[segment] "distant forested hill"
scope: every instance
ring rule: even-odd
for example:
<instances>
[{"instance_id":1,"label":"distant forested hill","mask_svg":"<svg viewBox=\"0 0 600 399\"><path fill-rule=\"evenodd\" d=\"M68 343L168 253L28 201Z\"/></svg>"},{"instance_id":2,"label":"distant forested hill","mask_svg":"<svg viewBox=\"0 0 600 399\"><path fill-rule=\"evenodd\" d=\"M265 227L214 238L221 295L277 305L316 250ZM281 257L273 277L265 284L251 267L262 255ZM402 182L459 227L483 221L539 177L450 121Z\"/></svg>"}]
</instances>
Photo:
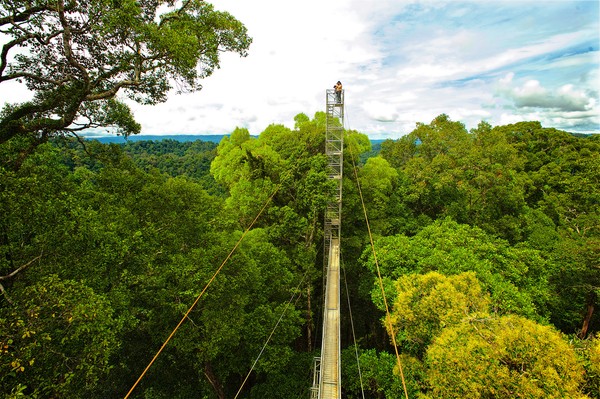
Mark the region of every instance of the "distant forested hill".
<instances>
[{"instance_id":1,"label":"distant forested hill","mask_svg":"<svg viewBox=\"0 0 600 399\"><path fill-rule=\"evenodd\" d=\"M207 189L215 187L215 183L210 173L210 165L216 155L216 149L218 144L212 141L203 141L199 140L191 141L180 141L173 139L165 139L158 141L129 141L123 145L123 151L131 156L134 162L145 170L149 170L149 168L154 168L173 177L180 176L184 176L203 183Z\"/></svg>"},{"instance_id":2,"label":"distant forested hill","mask_svg":"<svg viewBox=\"0 0 600 399\"><path fill-rule=\"evenodd\" d=\"M199 140L201 141L219 143L224 137L228 137L230 135L131 135L126 138L122 136L91 137L87 137L88 140L96 140L103 143L112 143L121 144L129 142L144 141L152 141L173 140L181 142L195 141ZM386 140L378 139L372 139L371 144L379 144ZM258 137L256 136L251 136L252 137Z\"/></svg>"},{"instance_id":3,"label":"distant forested hill","mask_svg":"<svg viewBox=\"0 0 600 399\"><path fill-rule=\"evenodd\" d=\"M181 155L181 150L189 147L185 146L180 146L175 143L185 143L201 141L202 142L219 144L224 137L228 137L230 135L133 135L126 138L121 136L101 137L91 137L87 140L95 140L105 144L112 143L125 145L126 152L143 157L145 156L139 152L139 148L144 148L143 152L147 155L152 154L164 156L169 153ZM363 164L367 159L378 155L381 149L381 144L387 140L379 139L371 139L372 150L361 155L360 159ZM171 168L164 169L159 166L158 162L153 162L154 166L173 175L177 172ZM191 176L195 176L194 172L191 174L187 172L182 173ZM145 143L139 146L135 144L140 142ZM206 149L210 148L210 145L206 145ZM257 136L250 136L255 138Z\"/></svg>"},{"instance_id":4,"label":"distant forested hill","mask_svg":"<svg viewBox=\"0 0 600 399\"><path fill-rule=\"evenodd\" d=\"M110 143L121 144L129 142L146 141L153 141L158 142L164 140L172 140L180 142L201 141L219 143L223 138L229 135L131 135L126 138L122 136L89 137L86 138L89 140L96 140L102 143Z\"/></svg>"}]
</instances>

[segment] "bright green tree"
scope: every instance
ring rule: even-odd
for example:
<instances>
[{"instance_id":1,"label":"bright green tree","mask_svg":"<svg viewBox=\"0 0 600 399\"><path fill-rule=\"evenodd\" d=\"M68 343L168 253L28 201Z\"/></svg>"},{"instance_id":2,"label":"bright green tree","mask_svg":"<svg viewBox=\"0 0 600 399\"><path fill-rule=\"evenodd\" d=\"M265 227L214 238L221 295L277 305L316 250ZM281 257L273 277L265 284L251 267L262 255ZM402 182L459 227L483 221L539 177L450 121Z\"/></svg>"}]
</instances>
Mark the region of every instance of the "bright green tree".
<instances>
[{"instance_id":1,"label":"bright green tree","mask_svg":"<svg viewBox=\"0 0 600 399\"><path fill-rule=\"evenodd\" d=\"M322 234L322 215L328 200L333 194L332 185L326 174L327 159L323 153L324 139L325 113L317 112L312 120L304 114L297 115L295 129L291 130L281 125L270 125L256 138L250 136L247 129L236 128L229 138L224 138L219 145L215 159L211 166L211 172L217 182L227 188L229 194L225 206L226 212L225 217L233 228L246 228L255 218L263 207L268 205L254 226L267 229L272 244L284 249L293 263L293 269L300 273L309 272L306 290L306 347L311 348L313 344L313 308L316 301L312 297L314 289L313 281L318 279L320 269L315 269L315 257Z\"/></svg>"},{"instance_id":2,"label":"bright green tree","mask_svg":"<svg viewBox=\"0 0 600 399\"><path fill-rule=\"evenodd\" d=\"M446 329L437 337L429 348L426 355L427 379L430 386L428 397L435 398L501 398L516 397L539 398L587 398L580 390L580 385L583 381L583 368L578 362L573 349L561 335L551 327L542 325L519 316L504 316L500 317L474 317Z\"/></svg>"},{"instance_id":3,"label":"bright green tree","mask_svg":"<svg viewBox=\"0 0 600 399\"><path fill-rule=\"evenodd\" d=\"M392 305L390 319L397 337L397 341L406 350L421 359L430 343L443 329L448 328L475 314L488 314L490 303L488 295L482 291L480 284L472 271L447 277L436 272L431 272L423 275L413 274L402 276L396 283L397 296Z\"/></svg>"},{"instance_id":4,"label":"bright green tree","mask_svg":"<svg viewBox=\"0 0 600 399\"><path fill-rule=\"evenodd\" d=\"M407 274L435 271L448 276L470 271L474 272L485 291L490 294L491 306L501 314L514 313L542 320L549 316L548 306L551 293L551 287L548 281L550 271L548 263L539 251L528 248L513 247L506 241L493 237L480 229L445 219L426 227L413 237L400 235L381 238L375 243L380 268L386 284L386 290L391 302L395 296L394 281ZM363 257L364 265L374 273L374 264L370 250L365 250ZM374 298L379 304L382 296L375 290Z\"/></svg>"},{"instance_id":5,"label":"bright green tree","mask_svg":"<svg viewBox=\"0 0 600 399\"><path fill-rule=\"evenodd\" d=\"M384 158L378 157L374 157L367 160L364 166L360 168L359 178L363 196L371 224L372 232L379 235L384 234L391 230L392 215L390 215L389 209L397 198L393 195L398 182L398 172L393 168L389 164Z\"/></svg>"}]
</instances>

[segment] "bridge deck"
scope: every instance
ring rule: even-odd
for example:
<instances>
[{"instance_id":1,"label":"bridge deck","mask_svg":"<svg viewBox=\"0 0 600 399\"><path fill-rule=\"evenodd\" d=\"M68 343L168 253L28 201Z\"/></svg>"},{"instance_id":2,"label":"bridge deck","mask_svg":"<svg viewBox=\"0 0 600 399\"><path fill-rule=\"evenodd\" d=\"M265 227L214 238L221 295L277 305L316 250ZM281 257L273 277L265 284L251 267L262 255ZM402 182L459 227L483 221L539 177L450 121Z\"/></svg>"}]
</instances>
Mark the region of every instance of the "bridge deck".
<instances>
[{"instance_id":1,"label":"bridge deck","mask_svg":"<svg viewBox=\"0 0 600 399\"><path fill-rule=\"evenodd\" d=\"M320 399L339 399L341 395L340 376L340 296L340 268L339 239L332 239L331 243L327 274L324 327L321 357L321 376Z\"/></svg>"}]
</instances>

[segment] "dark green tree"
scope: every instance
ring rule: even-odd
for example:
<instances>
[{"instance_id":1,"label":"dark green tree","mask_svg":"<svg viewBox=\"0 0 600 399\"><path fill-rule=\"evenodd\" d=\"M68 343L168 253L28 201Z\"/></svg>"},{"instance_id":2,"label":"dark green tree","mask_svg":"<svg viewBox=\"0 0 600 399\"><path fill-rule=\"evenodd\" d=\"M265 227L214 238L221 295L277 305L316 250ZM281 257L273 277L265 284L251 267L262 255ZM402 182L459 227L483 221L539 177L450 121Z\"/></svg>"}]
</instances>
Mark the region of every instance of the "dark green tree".
<instances>
[{"instance_id":1,"label":"dark green tree","mask_svg":"<svg viewBox=\"0 0 600 399\"><path fill-rule=\"evenodd\" d=\"M74 398L95 396L100 380L106 377L111 366L109 360L118 347L118 337L122 324L113 318L113 311L108 301L81 283L68 280L61 280L53 274L13 295L13 307L0 307L0 390L4 397L24 397L55 397Z\"/></svg>"},{"instance_id":2,"label":"dark green tree","mask_svg":"<svg viewBox=\"0 0 600 399\"><path fill-rule=\"evenodd\" d=\"M402 183L399 187L400 201L405 204L417 215L424 215L434 220L448 216L459 222L479 226L487 231L504 237L514 242L520 239L520 216L525 210L524 192L526 180L522 172L524 161L502 132L497 131L484 121L469 133L461 123L452 121L445 115L440 115L428 125L418 124L414 131L395 142L386 141L382 147L381 155L399 170Z\"/></svg>"},{"instance_id":3,"label":"dark green tree","mask_svg":"<svg viewBox=\"0 0 600 399\"><path fill-rule=\"evenodd\" d=\"M550 317L548 306L552 290L548 280L550 272L548 261L544 259L539 251L529 248L512 247L507 241L496 238L475 227L459 224L449 219L444 219L426 227L413 237L400 235L381 238L375 242L381 272L386 282L386 294L395 297L394 281L406 274L425 273L436 271L447 276L469 271L473 271L482 284L482 288L490 294L493 309L501 314L514 313L541 320ZM363 262L368 269L375 270L371 252L369 248L363 255ZM375 301L381 303L381 294L378 288L373 290Z\"/></svg>"},{"instance_id":4,"label":"dark green tree","mask_svg":"<svg viewBox=\"0 0 600 399\"><path fill-rule=\"evenodd\" d=\"M357 362L355 347L350 347L342 351L342 370L343 392L348 399L356 399L363 398L362 389L368 398L387 399L405 398L402 382L400 378L395 355L385 351L378 352L374 349L359 349ZM402 354L401 360L409 397L418 397L425 387L425 369L423 363L416 358ZM362 388L359 374L359 364L362 378Z\"/></svg>"},{"instance_id":5,"label":"dark green tree","mask_svg":"<svg viewBox=\"0 0 600 399\"><path fill-rule=\"evenodd\" d=\"M591 331L597 331L600 326L600 319L596 311L598 304L598 290L600 286L598 256L599 250L600 222L600 143L599 136L581 137L551 128L543 128L539 122L522 122L515 124L497 127L492 129L502 133L526 161L525 168L528 178L525 195L528 206L535 211L529 212L524 219L524 235L529 245L542 249L548 258L555 264L550 281L554 288L552 322L564 332L577 333L583 338Z\"/></svg>"}]
</instances>

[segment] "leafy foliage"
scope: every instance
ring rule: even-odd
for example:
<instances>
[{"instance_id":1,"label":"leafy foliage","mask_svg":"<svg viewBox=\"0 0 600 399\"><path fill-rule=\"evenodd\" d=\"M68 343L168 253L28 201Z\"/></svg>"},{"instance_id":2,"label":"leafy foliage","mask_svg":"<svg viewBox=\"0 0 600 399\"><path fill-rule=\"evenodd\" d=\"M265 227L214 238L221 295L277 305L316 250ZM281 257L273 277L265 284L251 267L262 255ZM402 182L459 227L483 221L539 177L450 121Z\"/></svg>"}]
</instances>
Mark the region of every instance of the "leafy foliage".
<instances>
[{"instance_id":1,"label":"leafy foliage","mask_svg":"<svg viewBox=\"0 0 600 399\"><path fill-rule=\"evenodd\" d=\"M84 0L73 2L51 1L1 0L0 5L0 27L8 40L2 46L3 57L0 61L0 83L8 81L23 81L34 94L32 101L7 106L0 115L0 144L17 135L46 139L64 132L75 132L90 128L112 127L117 133L125 135L140 133L140 126L134 119L129 108L116 94L123 91L132 100L148 104L163 102L173 85L180 91L195 91L201 88L200 81L209 76L220 64L220 52L230 51L245 56L251 41L244 26L228 13L215 11L211 4L198 0L192 0L177 4L169 1L97 0ZM15 53L13 61L5 55Z\"/></svg>"},{"instance_id":2,"label":"leafy foliage","mask_svg":"<svg viewBox=\"0 0 600 399\"><path fill-rule=\"evenodd\" d=\"M576 352L580 358L585 370L585 383L582 390L592 398L600 398L600 340L597 335L594 339L578 341L574 341L576 348Z\"/></svg>"},{"instance_id":3,"label":"leafy foliage","mask_svg":"<svg viewBox=\"0 0 600 399\"><path fill-rule=\"evenodd\" d=\"M404 392L397 368L397 362L395 356L386 351L378 352L374 349L360 350L358 360L355 354L355 350L352 346L342 352L342 377L344 390L348 398L357 399L362 397L362 390L370 397L379 398L399 398L404 396ZM409 397L416 397L424 387L425 375L425 370L422 362L413 357L403 355L401 359L404 374L407 381ZM358 374L359 364L362 380L362 388Z\"/></svg>"},{"instance_id":4,"label":"leafy foliage","mask_svg":"<svg viewBox=\"0 0 600 399\"><path fill-rule=\"evenodd\" d=\"M110 368L109 358L118 348L117 337L121 329L121 323L114 319L109 302L84 285L71 280L61 280L55 275L51 275L24 289L15 299L15 308L0 308L0 323L3 333L0 343L2 358L0 365L0 378L3 394L7 395L24 388L33 397L56 397L74 398L88 396L95 393L100 379L105 378Z\"/></svg>"},{"instance_id":5,"label":"leafy foliage","mask_svg":"<svg viewBox=\"0 0 600 399\"><path fill-rule=\"evenodd\" d=\"M396 283L396 287L398 294L394 302L390 320L399 339L397 340L405 350L417 356L421 359L431 342L444 328L457 324L466 318L479 313L487 313L489 309L489 298L482 290L479 282L472 272L464 273L447 277L436 272L431 272L423 275L415 274L402 276Z\"/></svg>"},{"instance_id":6,"label":"leafy foliage","mask_svg":"<svg viewBox=\"0 0 600 399\"><path fill-rule=\"evenodd\" d=\"M313 115L297 114L294 128L271 124L257 138L244 128L237 128L217 146L209 143L147 142L107 145L92 141L54 140L40 146L37 137L18 135L0 145L0 387L6 397L123 397L261 209L264 210L132 395L146 398L233 397L288 398L308 395L312 357L318 355L322 286L322 212L336 190L327 177L324 150L325 113ZM404 396L397 361L383 322L381 291L372 287L376 275L360 194L365 202L410 397L598 397L598 299L597 138L577 137L530 122L496 127L483 123L468 133L463 125L442 115L398 140L383 143L380 156L374 156L366 134L345 131L342 258L354 323L342 317L343 391L348 398L363 397L356 367L360 361L365 392L369 397L392 398ZM128 7L143 7L144 3L122 3L121 18L128 19ZM170 34L178 36L179 22L174 14ZM169 51L186 53L187 49L173 45ZM362 192L356 186L354 164ZM275 325L269 344L262 348Z\"/></svg>"},{"instance_id":7,"label":"leafy foliage","mask_svg":"<svg viewBox=\"0 0 600 399\"><path fill-rule=\"evenodd\" d=\"M496 398L515 397L544 398L586 398L579 390L579 385L583 379L583 371L575 356L575 352L561 336L551 328L517 316L504 316L499 318L472 319L444 330L427 351L428 379L431 389L431 397L442 398L479 398L483 397Z\"/></svg>"},{"instance_id":8,"label":"leafy foliage","mask_svg":"<svg viewBox=\"0 0 600 399\"><path fill-rule=\"evenodd\" d=\"M501 313L510 313L514 312L531 317L547 317L546 311L550 294L547 279L547 263L538 251L527 248L512 247L506 242L488 235L480 229L458 224L446 218L426 227L413 237L393 236L380 239L377 243L378 257L382 271L386 278L396 279L406 274L425 273L436 271L445 275L453 275L468 271L474 272L486 291L491 295L492 307ZM367 249L363 257L367 267L374 269L372 256ZM374 288L374 297L381 301L381 294ZM390 289L389 294L393 295L394 289Z\"/></svg>"}]
</instances>

